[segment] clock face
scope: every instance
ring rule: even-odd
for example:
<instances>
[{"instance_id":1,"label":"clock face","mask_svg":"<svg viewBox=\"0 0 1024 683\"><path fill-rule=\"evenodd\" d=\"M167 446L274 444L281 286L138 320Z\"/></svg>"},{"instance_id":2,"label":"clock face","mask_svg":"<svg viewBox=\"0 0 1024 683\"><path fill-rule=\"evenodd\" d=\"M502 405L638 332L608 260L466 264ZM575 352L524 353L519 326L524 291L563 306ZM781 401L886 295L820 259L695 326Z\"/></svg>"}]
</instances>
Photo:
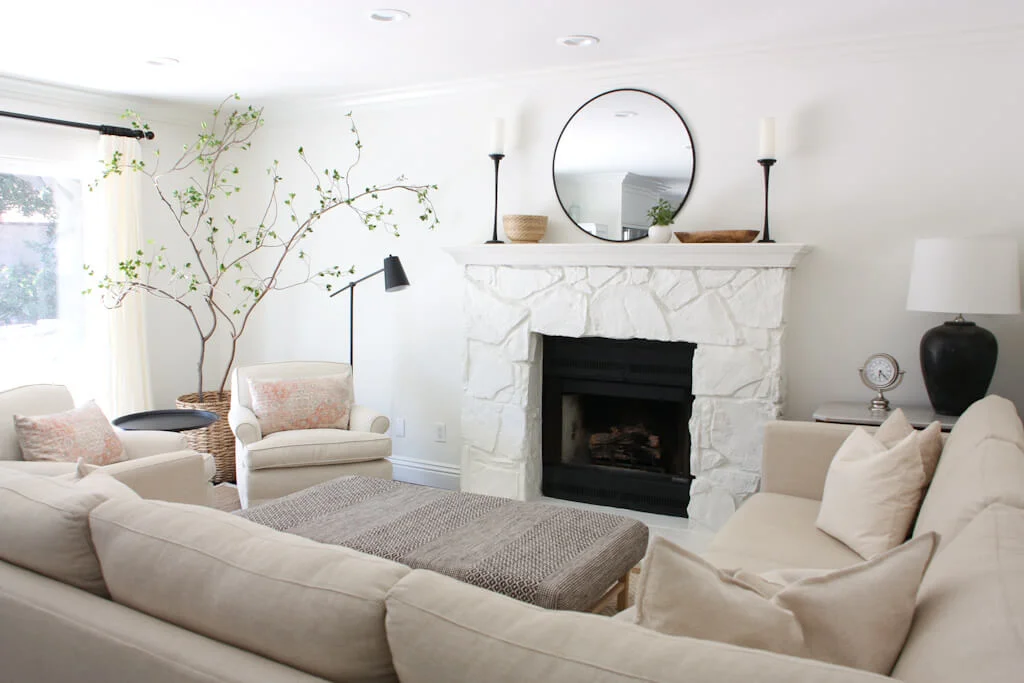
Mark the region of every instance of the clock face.
<instances>
[{"instance_id":1,"label":"clock face","mask_svg":"<svg viewBox=\"0 0 1024 683\"><path fill-rule=\"evenodd\" d=\"M869 385L876 389L885 388L892 384L897 377L898 371L898 367L894 360L890 356L884 355L876 355L868 359L863 369L863 375L865 380Z\"/></svg>"}]
</instances>

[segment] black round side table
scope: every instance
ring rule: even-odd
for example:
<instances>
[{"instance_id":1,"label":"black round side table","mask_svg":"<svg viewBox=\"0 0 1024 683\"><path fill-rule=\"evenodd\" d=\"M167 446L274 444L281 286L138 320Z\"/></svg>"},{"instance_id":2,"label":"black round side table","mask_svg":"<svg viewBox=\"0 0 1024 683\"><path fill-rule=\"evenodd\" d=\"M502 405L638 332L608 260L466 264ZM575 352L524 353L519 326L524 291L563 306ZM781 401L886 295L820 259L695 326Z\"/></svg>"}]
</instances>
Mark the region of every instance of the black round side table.
<instances>
[{"instance_id":1,"label":"black round side table","mask_svg":"<svg viewBox=\"0 0 1024 683\"><path fill-rule=\"evenodd\" d=\"M126 431L150 430L174 432L179 432L206 427L221 419L219 415L209 411L193 409L166 409L140 412L121 416L111 421L113 425Z\"/></svg>"}]
</instances>

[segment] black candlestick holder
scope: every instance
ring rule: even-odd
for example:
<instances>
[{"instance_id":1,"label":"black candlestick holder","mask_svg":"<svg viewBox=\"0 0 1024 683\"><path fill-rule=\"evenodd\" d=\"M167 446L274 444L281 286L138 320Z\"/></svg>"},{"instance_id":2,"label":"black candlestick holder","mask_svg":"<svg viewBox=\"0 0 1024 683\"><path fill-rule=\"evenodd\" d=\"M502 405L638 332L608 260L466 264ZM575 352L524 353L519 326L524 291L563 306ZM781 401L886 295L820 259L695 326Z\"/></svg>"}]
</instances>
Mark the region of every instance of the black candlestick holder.
<instances>
[{"instance_id":1,"label":"black candlestick holder","mask_svg":"<svg viewBox=\"0 0 1024 683\"><path fill-rule=\"evenodd\" d=\"M494 218L492 239L487 241L486 244L503 244L504 242L498 238L498 188L499 166L500 162L506 155L498 153L493 153L488 155L494 162L495 184L495 201Z\"/></svg>"},{"instance_id":2,"label":"black candlestick holder","mask_svg":"<svg viewBox=\"0 0 1024 683\"><path fill-rule=\"evenodd\" d=\"M764 181L764 220L762 237L757 243L773 243L776 241L770 238L768 210L769 186L770 167L776 163L776 159L768 158L758 159L758 163L763 167Z\"/></svg>"}]
</instances>

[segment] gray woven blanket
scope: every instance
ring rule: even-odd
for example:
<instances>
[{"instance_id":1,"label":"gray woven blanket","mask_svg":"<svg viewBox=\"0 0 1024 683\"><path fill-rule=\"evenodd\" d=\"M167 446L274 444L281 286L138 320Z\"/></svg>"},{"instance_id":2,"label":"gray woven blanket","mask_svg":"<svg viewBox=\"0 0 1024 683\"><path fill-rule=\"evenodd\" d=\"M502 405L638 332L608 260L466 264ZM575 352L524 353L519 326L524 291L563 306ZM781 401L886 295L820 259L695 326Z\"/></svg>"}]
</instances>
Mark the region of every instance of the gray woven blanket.
<instances>
[{"instance_id":1,"label":"gray woven blanket","mask_svg":"<svg viewBox=\"0 0 1024 683\"><path fill-rule=\"evenodd\" d=\"M525 503L497 497L448 491L387 480L353 476L336 479L235 514L266 526L325 543L341 545L418 568L429 569L475 585L548 608L586 610L593 606L616 580L629 571L645 555L649 531L643 523L623 517L569 507L537 503Z\"/></svg>"}]
</instances>

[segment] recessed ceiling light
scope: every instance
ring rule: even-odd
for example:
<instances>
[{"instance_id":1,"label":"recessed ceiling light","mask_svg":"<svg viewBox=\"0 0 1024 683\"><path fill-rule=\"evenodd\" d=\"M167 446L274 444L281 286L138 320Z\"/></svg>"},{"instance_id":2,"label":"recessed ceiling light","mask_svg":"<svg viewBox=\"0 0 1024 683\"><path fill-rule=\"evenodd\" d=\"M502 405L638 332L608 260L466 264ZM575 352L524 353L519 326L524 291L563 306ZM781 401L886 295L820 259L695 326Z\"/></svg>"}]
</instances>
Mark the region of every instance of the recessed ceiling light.
<instances>
[{"instance_id":1,"label":"recessed ceiling light","mask_svg":"<svg viewBox=\"0 0 1024 683\"><path fill-rule=\"evenodd\" d=\"M169 66L179 64L181 60L171 57L158 57L146 60L145 64L152 66Z\"/></svg>"},{"instance_id":2,"label":"recessed ceiling light","mask_svg":"<svg viewBox=\"0 0 1024 683\"><path fill-rule=\"evenodd\" d=\"M410 17L409 12L398 9L377 9L370 12L369 17L373 20L378 22L391 23L402 21Z\"/></svg>"},{"instance_id":3,"label":"recessed ceiling light","mask_svg":"<svg viewBox=\"0 0 1024 683\"><path fill-rule=\"evenodd\" d=\"M595 45L599 43L600 39L594 36L581 34L579 35L572 35L560 37L556 39L556 43L569 47L587 47Z\"/></svg>"},{"instance_id":4,"label":"recessed ceiling light","mask_svg":"<svg viewBox=\"0 0 1024 683\"><path fill-rule=\"evenodd\" d=\"M618 118L629 118L638 116L638 113L634 111L624 110L614 112L614 116Z\"/></svg>"}]
</instances>

